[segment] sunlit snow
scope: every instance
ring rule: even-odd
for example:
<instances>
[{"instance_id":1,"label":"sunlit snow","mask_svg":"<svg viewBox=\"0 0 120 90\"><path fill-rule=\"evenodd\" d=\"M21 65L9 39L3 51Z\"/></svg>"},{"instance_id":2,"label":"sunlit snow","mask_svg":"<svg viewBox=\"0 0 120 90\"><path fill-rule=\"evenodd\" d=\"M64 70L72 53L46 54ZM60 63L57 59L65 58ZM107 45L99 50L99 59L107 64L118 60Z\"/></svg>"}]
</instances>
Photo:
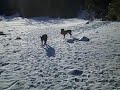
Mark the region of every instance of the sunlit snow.
<instances>
[{"instance_id":1,"label":"sunlit snow","mask_svg":"<svg viewBox=\"0 0 120 90\"><path fill-rule=\"evenodd\" d=\"M79 18L64 19L56 18L58 19L44 18L35 18L29 19L18 17L12 18L3 18L0 22L0 31L7 35L0 35L0 90L120 90L120 22L116 22L104 21L96 20L87 24L88 20L79 19ZM71 38L67 34L65 40L60 33L61 28L72 30L73 38ZM47 46L41 46L41 42L40 37L43 34L48 34L48 39ZM83 37L89 38L88 42L79 40ZM70 74L73 70L80 71L75 75L76 73L72 75ZM21 39L15 39L19 37Z\"/></svg>"}]
</instances>

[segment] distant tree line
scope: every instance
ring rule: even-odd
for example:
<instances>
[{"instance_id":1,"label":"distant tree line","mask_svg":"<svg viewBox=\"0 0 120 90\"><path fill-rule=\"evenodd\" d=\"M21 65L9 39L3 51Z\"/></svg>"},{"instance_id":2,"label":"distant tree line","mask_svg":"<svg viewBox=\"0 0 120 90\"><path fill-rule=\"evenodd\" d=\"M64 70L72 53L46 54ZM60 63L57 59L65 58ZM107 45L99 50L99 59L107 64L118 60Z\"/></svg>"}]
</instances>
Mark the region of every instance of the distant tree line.
<instances>
[{"instance_id":1,"label":"distant tree line","mask_svg":"<svg viewBox=\"0 0 120 90\"><path fill-rule=\"evenodd\" d=\"M115 20L119 20L120 22L120 0L112 0L108 7L108 12L106 17L109 19Z\"/></svg>"},{"instance_id":2,"label":"distant tree line","mask_svg":"<svg viewBox=\"0 0 120 90\"><path fill-rule=\"evenodd\" d=\"M42 16L60 17L75 17L80 8L80 3L82 6L81 0L0 0L0 14L8 15L12 15L13 14L18 13L22 16L27 17Z\"/></svg>"},{"instance_id":3,"label":"distant tree line","mask_svg":"<svg viewBox=\"0 0 120 90\"><path fill-rule=\"evenodd\" d=\"M76 17L79 11L82 10L94 11L96 13L96 17L98 18L102 18L106 16L109 17L115 18L119 18L119 16L120 14L118 13L120 8L120 0L0 0L0 14L8 15L12 15L16 13L19 13L20 16L25 17L31 17L42 16L59 17Z\"/></svg>"}]
</instances>

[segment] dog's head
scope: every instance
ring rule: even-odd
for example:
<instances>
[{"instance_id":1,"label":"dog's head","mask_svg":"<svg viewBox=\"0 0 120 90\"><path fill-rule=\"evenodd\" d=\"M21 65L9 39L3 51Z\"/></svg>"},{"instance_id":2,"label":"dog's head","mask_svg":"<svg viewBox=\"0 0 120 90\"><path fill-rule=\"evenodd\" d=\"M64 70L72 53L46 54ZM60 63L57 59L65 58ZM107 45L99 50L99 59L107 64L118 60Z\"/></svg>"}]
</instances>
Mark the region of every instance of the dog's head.
<instances>
[{"instance_id":1,"label":"dog's head","mask_svg":"<svg viewBox=\"0 0 120 90\"><path fill-rule=\"evenodd\" d=\"M61 29L61 31L64 31L64 29Z\"/></svg>"},{"instance_id":2,"label":"dog's head","mask_svg":"<svg viewBox=\"0 0 120 90\"><path fill-rule=\"evenodd\" d=\"M61 35L64 31L64 29L61 29Z\"/></svg>"}]
</instances>

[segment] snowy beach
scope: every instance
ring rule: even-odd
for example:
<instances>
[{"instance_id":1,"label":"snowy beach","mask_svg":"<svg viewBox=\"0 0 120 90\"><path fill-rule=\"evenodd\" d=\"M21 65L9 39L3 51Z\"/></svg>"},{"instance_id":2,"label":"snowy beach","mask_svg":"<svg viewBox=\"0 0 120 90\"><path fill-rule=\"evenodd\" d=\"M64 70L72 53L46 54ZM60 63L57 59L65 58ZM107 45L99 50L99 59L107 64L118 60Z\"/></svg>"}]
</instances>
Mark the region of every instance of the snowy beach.
<instances>
[{"instance_id":1,"label":"snowy beach","mask_svg":"<svg viewBox=\"0 0 120 90\"><path fill-rule=\"evenodd\" d=\"M64 19L38 18L29 19L17 17L15 18L3 18L0 22L0 80L0 90L120 90L120 22L116 22L104 21L96 20L87 24L88 20L79 19L79 18ZM64 40L63 35L60 34L60 30L63 28L66 30L72 30L73 38L69 38L69 33ZM40 36L43 34L48 34L48 45L43 47L41 44ZM88 37L89 41L80 40L84 37ZM78 73L76 72L73 75L72 71L79 71Z\"/></svg>"}]
</instances>

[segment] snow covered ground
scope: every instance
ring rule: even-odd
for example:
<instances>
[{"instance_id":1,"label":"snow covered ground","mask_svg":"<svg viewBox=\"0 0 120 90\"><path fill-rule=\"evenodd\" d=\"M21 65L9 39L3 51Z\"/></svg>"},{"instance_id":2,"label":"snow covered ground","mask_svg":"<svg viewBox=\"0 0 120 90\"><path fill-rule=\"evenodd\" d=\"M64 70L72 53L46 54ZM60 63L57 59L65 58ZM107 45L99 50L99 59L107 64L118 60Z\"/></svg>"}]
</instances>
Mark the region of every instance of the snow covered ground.
<instances>
[{"instance_id":1,"label":"snow covered ground","mask_svg":"<svg viewBox=\"0 0 120 90\"><path fill-rule=\"evenodd\" d=\"M116 22L102 21L97 20L86 24L87 20L77 19L79 18L65 19L61 19L39 18L29 19L17 17L15 18L11 18L3 19L0 23L0 32L2 32L6 35L0 35L0 90L120 90L120 22ZM68 34L64 40L63 37L60 33L61 28L73 30L73 38L70 38ZM41 47L40 35L44 34L48 34L48 46ZM75 70L78 70L84 72L79 75L72 75L69 73ZM79 41L84 36L90 39L90 41Z\"/></svg>"}]
</instances>

